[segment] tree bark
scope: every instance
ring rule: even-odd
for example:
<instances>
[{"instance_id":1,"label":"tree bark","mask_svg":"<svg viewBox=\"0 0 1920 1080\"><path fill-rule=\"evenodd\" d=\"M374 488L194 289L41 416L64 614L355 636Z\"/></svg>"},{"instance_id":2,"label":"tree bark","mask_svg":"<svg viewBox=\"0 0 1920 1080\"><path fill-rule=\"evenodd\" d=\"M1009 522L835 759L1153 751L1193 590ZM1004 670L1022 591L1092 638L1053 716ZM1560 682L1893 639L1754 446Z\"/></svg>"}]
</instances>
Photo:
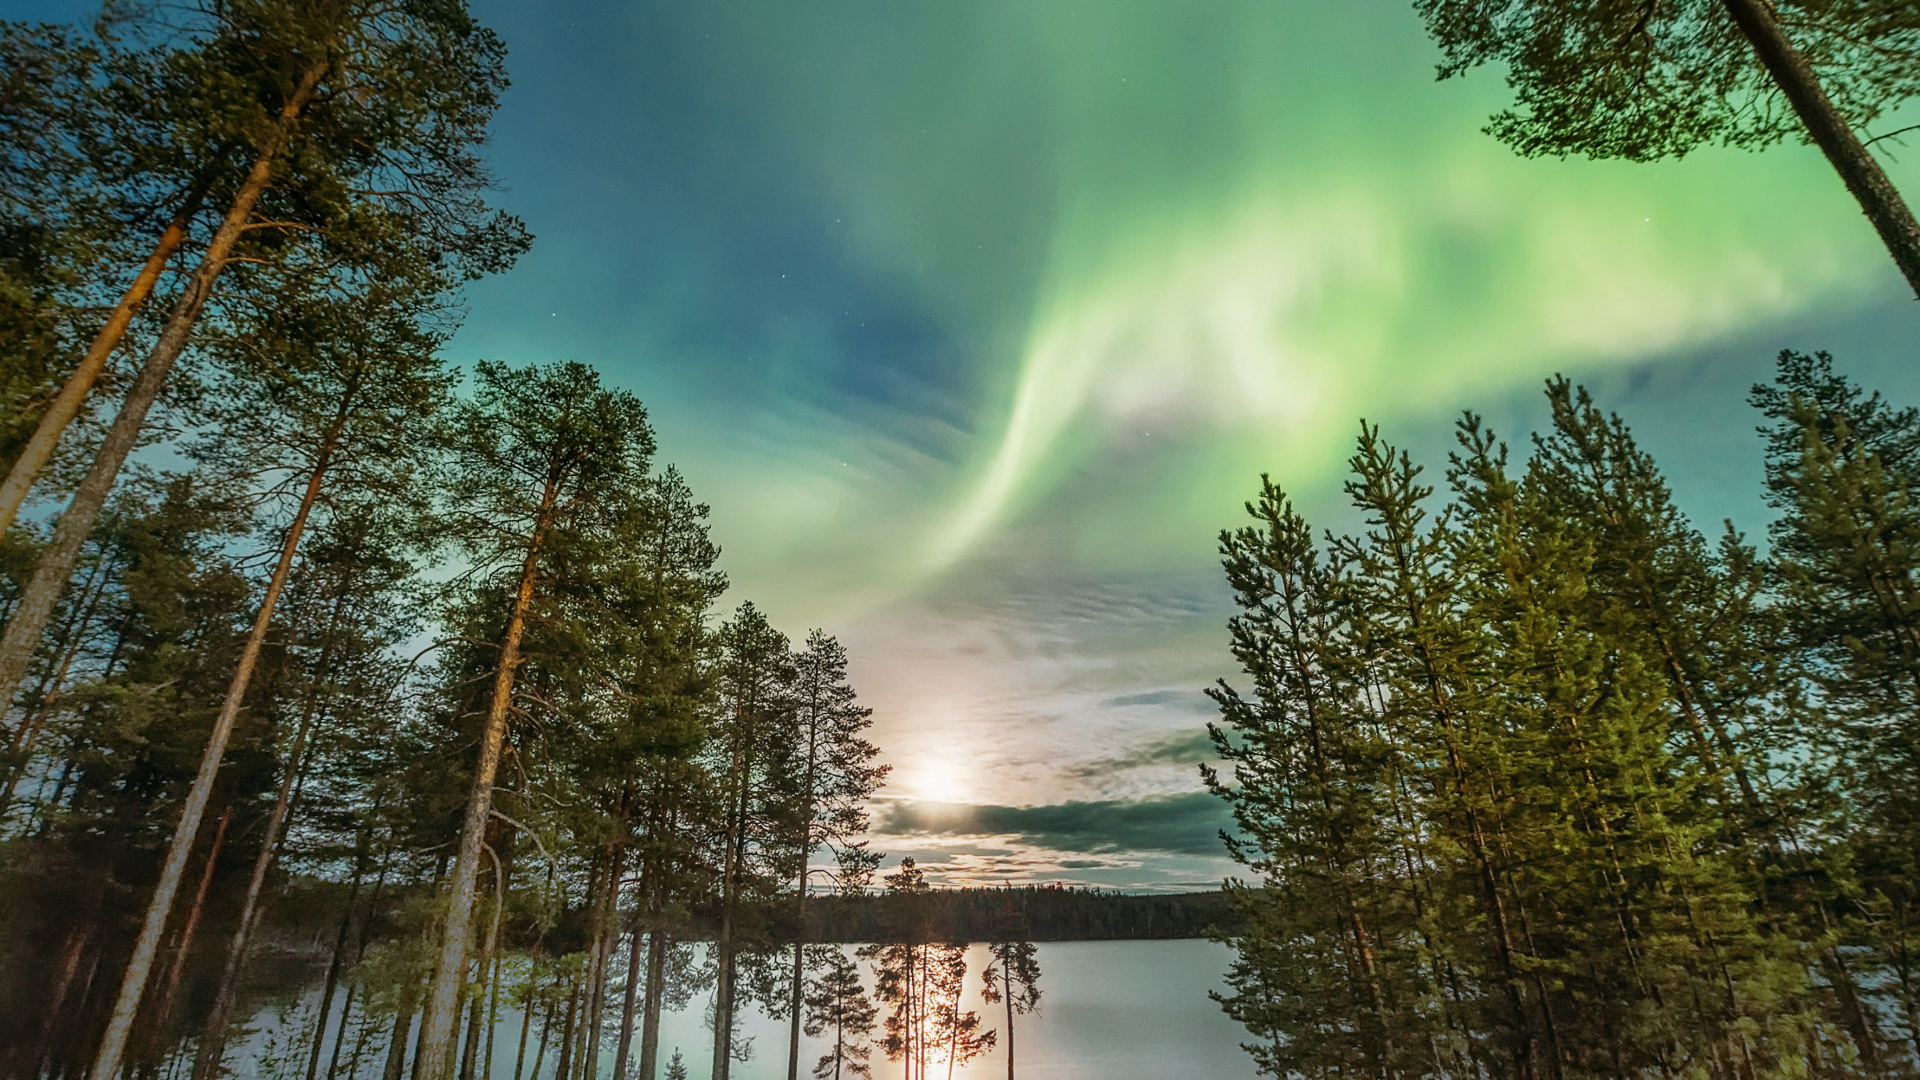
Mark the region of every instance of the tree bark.
<instances>
[{"instance_id":1,"label":"tree bark","mask_svg":"<svg viewBox=\"0 0 1920 1080\"><path fill-rule=\"evenodd\" d=\"M9 529L32 486L52 456L65 429L79 413L111 355L122 340L135 312L147 300L165 267L184 242L193 218L197 213L214 170L208 169L203 179L196 183L178 214L164 230L147 260L90 344L88 350L55 398L48 405L29 440L0 485L0 534Z\"/></svg>"},{"instance_id":2,"label":"tree bark","mask_svg":"<svg viewBox=\"0 0 1920 1080\"><path fill-rule=\"evenodd\" d=\"M406 1051L406 1037L412 1024L413 1014L411 1008L403 1008L396 1017L383 1074L383 1080L400 1080L404 1070Z\"/></svg>"},{"instance_id":3,"label":"tree bark","mask_svg":"<svg viewBox=\"0 0 1920 1080\"><path fill-rule=\"evenodd\" d=\"M456 862L448 886L449 902L441 949L423 1021L425 1080L445 1080L472 929L471 924L481 841L491 807L493 787L503 747L514 680L520 661L519 647L534 594L542 547L557 504L559 476L549 473L541 505L522 568L497 667L473 784L465 811Z\"/></svg>"},{"instance_id":4,"label":"tree bark","mask_svg":"<svg viewBox=\"0 0 1920 1080\"><path fill-rule=\"evenodd\" d=\"M639 1080L655 1080L659 1039L660 1015L663 1007L664 975L668 942L661 930L655 929L649 933L645 1011L642 1028Z\"/></svg>"},{"instance_id":5,"label":"tree bark","mask_svg":"<svg viewBox=\"0 0 1920 1080\"><path fill-rule=\"evenodd\" d=\"M562 1036L559 1046L555 1080L571 1080L570 1074L573 1061L573 1052L576 1014L580 996L580 986L576 983L571 987L562 1028Z\"/></svg>"},{"instance_id":6,"label":"tree bark","mask_svg":"<svg viewBox=\"0 0 1920 1080\"><path fill-rule=\"evenodd\" d=\"M476 979L484 988L492 971L492 963L498 940L502 909L504 905L506 881L504 869L498 855L491 846L483 845L486 854L490 856L494 864L495 894L491 925L480 954ZM487 1006L486 993L477 994L472 1007L460 1072L462 1080L472 1080L477 1059L481 1032Z\"/></svg>"},{"instance_id":7,"label":"tree bark","mask_svg":"<svg viewBox=\"0 0 1920 1080\"><path fill-rule=\"evenodd\" d=\"M148 1045L157 1047L159 1040L163 1038L166 1024L169 1019L180 979L194 939L231 817L230 805L218 819L199 881L173 956L163 980L148 1031Z\"/></svg>"},{"instance_id":8,"label":"tree bark","mask_svg":"<svg viewBox=\"0 0 1920 1080\"><path fill-rule=\"evenodd\" d=\"M524 1056L527 1045L535 1003L532 994L534 980L530 971L527 1000L523 1009L522 1026L517 1048L512 1080L520 1080L525 1062Z\"/></svg>"},{"instance_id":9,"label":"tree bark","mask_svg":"<svg viewBox=\"0 0 1920 1080\"><path fill-rule=\"evenodd\" d=\"M155 950L201 819L245 690L325 469L323 464L314 470L214 727L176 829L100 1049L88 1074L89 1080L117 1080L128 1035L142 995ZM95 465L56 529L54 556L65 542L69 549L57 579L64 580L122 461L131 447L139 425L184 342L191 321L179 319L179 309L128 399ZM29 625L36 640L57 589L44 557L27 592L41 588L46 598L35 621L25 600L0 639L0 701L11 697L25 668L15 655L31 658L32 645L23 640ZM236 200L234 211L246 210L237 219L230 213L194 282L180 301L197 314L234 240L270 175L273 154L258 161L243 188L253 194ZM326 65L311 67L285 110L277 142L284 142L287 123L311 95Z\"/></svg>"},{"instance_id":10,"label":"tree bark","mask_svg":"<svg viewBox=\"0 0 1920 1080\"><path fill-rule=\"evenodd\" d=\"M316 1080L319 1062L327 1031L342 960L349 933L366 862L366 850L371 824L364 826L357 848L349 894L344 908L324 980L322 994L305 1076L305 1080ZM346 1034L343 1022L342 1037Z\"/></svg>"},{"instance_id":11,"label":"tree bark","mask_svg":"<svg viewBox=\"0 0 1920 1080\"><path fill-rule=\"evenodd\" d=\"M1015 1073L1014 1054L1014 1004L1011 989L1011 972L1007 962L1004 958L1001 965L1003 982L1004 997L1007 1015L1007 1068L1008 1080L1014 1080Z\"/></svg>"},{"instance_id":12,"label":"tree bark","mask_svg":"<svg viewBox=\"0 0 1920 1080\"><path fill-rule=\"evenodd\" d=\"M1882 240L1892 258L1916 294L1920 296L1920 224L1892 182L1829 99L1807 59L1792 44L1767 0L1723 0L1724 6L1802 122L1813 142L1825 155Z\"/></svg>"},{"instance_id":13,"label":"tree bark","mask_svg":"<svg viewBox=\"0 0 1920 1080\"><path fill-rule=\"evenodd\" d=\"M607 874L597 908L595 922L596 937L592 979L590 983L590 1000L588 1036L583 1073L587 1080L597 1080L600 1061L600 1044L607 983L613 948L617 940L616 923L620 879L624 861L624 850L609 844Z\"/></svg>"},{"instance_id":14,"label":"tree bark","mask_svg":"<svg viewBox=\"0 0 1920 1080\"><path fill-rule=\"evenodd\" d=\"M557 1010L557 1000L549 999L543 1018L540 1038L532 1072L532 1080L538 1080L552 1029L554 1017ZM517 1071L515 1080L519 1080Z\"/></svg>"},{"instance_id":15,"label":"tree bark","mask_svg":"<svg viewBox=\"0 0 1920 1080\"><path fill-rule=\"evenodd\" d=\"M215 1080L218 1074L228 1028L237 1002L240 978L261 913L261 898L280 835L289 811L295 779L300 774L313 721L310 713L302 722L255 860L236 931L229 947L214 1005L197 1052L193 1080ZM242 670L250 666L243 655Z\"/></svg>"},{"instance_id":16,"label":"tree bark","mask_svg":"<svg viewBox=\"0 0 1920 1080\"><path fill-rule=\"evenodd\" d=\"M0 788L0 820L4 818L11 806L14 794L29 766L38 736L53 713L68 674L86 640L87 633L112 574L110 554L103 552L82 589L87 598L84 605L79 605L69 628L63 635L64 651L57 665L37 691L38 705L22 721L14 733L12 749L18 758L9 771L4 788Z\"/></svg>"},{"instance_id":17,"label":"tree bark","mask_svg":"<svg viewBox=\"0 0 1920 1080\"><path fill-rule=\"evenodd\" d=\"M637 996L638 984L641 975L642 933L637 921L629 936L629 954L622 1006L620 1036L618 1040L612 1080L626 1080L632 1039Z\"/></svg>"}]
</instances>

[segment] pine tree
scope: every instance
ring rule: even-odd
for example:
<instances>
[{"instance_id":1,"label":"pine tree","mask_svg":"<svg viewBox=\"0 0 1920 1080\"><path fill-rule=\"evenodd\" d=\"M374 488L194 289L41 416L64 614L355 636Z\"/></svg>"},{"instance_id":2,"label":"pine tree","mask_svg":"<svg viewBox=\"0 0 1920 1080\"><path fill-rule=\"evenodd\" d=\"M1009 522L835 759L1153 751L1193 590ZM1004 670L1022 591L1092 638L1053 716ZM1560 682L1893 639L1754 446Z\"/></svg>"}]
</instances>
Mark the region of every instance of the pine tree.
<instances>
[{"instance_id":1,"label":"pine tree","mask_svg":"<svg viewBox=\"0 0 1920 1080\"><path fill-rule=\"evenodd\" d=\"M1915 846L1920 842L1920 735L1920 594L1916 594L1916 541L1920 541L1920 410L1894 407L1834 372L1831 356L1781 353L1774 385L1754 387L1753 400L1767 418L1767 495L1781 516L1771 527L1772 567L1790 635L1786 648L1809 691L1809 705L1793 715L1809 728L1804 757L1820 768L1826 785L1844 797L1844 808L1827 826L1848 840L1839 900L1847 944L1865 952L1862 980L1880 981L1898 1004L1899 1024L1912 1053L1920 1053L1920 897Z\"/></svg>"},{"instance_id":2,"label":"pine tree","mask_svg":"<svg viewBox=\"0 0 1920 1080\"><path fill-rule=\"evenodd\" d=\"M997 1035L993 1029L981 1030L982 1019L977 1012L962 1007L967 968L967 944L950 942L933 946L928 952L925 977L927 1022L925 1035L927 1042L945 1063L949 1080L955 1068L983 1055L996 1045Z\"/></svg>"},{"instance_id":3,"label":"pine tree","mask_svg":"<svg viewBox=\"0 0 1920 1080\"><path fill-rule=\"evenodd\" d=\"M866 803L882 784L889 767L871 764L879 749L861 736L871 724L871 710L857 705L854 690L847 682L845 649L832 637L816 629L792 660L793 729L781 748L778 770L793 787L784 800L788 805L795 881L794 946L788 1002L790 1013L789 1080L797 1080L803 1015L806 905L813 853L821 846L842 847L867 829Z\"/></svg>"},{"instance_id":4,"label":"pine tree","mask_svg":"<svg viewBox=\"0 0 1920 1080\"><path fill-rule=\"evenodd\" d=\"M1256 1057L1275 1074L1395 1070L1398 1048L1428 1044L1418 1029L1405 1031L1395 1003L1418 993L1397 975L1389 958L1409 950L1410 909L1382 875L1394 876L1391 758L1366 703L1366 686L1352 661L1356 644L1344 625L1340 575L1318 552L1308 526L1278 489L1265 480L1259 501L1247 507L1259 525L1222 534L1221 549L1241 613L1229 622L1235 657L1253 681L1250 699L1224 683L1210 692L1221 707L1224 725L1210 727L1217 752L1233 766L1233 784L1203 769L1209 787L1228 801L1244 840L1228 838L1229 853L1263 878L1258 890L1230 885L1229 896L1250 915L1225 1007L1261 1037Z\"/></svg>"},{"instance_id":5,"label":"pine tree","mask_svg":"<svg viewBox=\"0 0 1920 1080\"><path fill-rule=\"evenodd\" d=\"M989 944L990 961L982 973L982 998L988 1004L1005 1003L1008 1080L1015 1080L1014 1023L1016 1014L1023 1015L1038 1011L1041 995L1038 983L1041 973L1037 958L1037 949L1031 941L1011 936L1012 926L1002 931L1009 936Z\"/></svg>"},{"instance_id":6,"label":"pine tree","mask_svg":"<svg viewBox=\"0 0 1920 1080\"><path fill-rule=\"evenodd\" d=\"M483 363L476 370L480 386L474 402L455 411L449 428L452 469L444 488L447 510L440 527L475 566L475 577L506 601L471 788L463 814L457 854L445 889L449 905L440 936L439 954L422 1024L421 1076L442 1080L452 1065L452 1039L471 948L473 906L483 838L492 816L493 789L506 737L522 641L530 622L539 622L550 594L544 587L570 554L593 542L608 513L620 509L644 479L654 445L642 405L630 395L604 389L593 371L574 363L519 370Z\"/></svg>"},{"instance_id":7,"label":"pine tree","mask_svg":"<svg viewBox=\"0 0 1920 1080\"><path fill-rule=\"evenodd\" d=\"M819 1058L811 1072L819 1080L842 1080L843 1076L871 1077L870 1055L871 1051L870 1035L878 1012L863 988L858 968L840 949L834 948L824 952L824 971L810 982L805 1000L806 1034L816 1038L831 1032L834 1048Z\"/></svg>"},{"instance_id":8,"label":"pine tree","mask_svg":"<svg viewBox=\"0 0 1920 1080\"><path fill-rule=\"evenodd\" d=\"M907 1080L924 1076L927 1053L928 997L927 980L932 944L929 939L928 902L931 887L912 857L903 858L895 871L883 877L890 903L891 924L884 928L885 940L860 947L856 955L872 963L876 979L874 999L886 1009L880 1046L890 1060L904 1060Z\"/></svg>"},{"instance_id":9,"label":"pine tree","mask_svg":"<svg viewBox=\"0 0 1920 1080\"><path fill-rule=\"evenodd\" d=\"M748 602L718 631L717 704L709 747L712 773L719 802L716 827L719 924L714 947L719 966L715 1001L713 1078L726 1080L734 1054L734 1018L740 994L739 962L742 942L753 943L760 937L762 909L750 902L778 891L775 862L783 847L778 825L783 807L776 802L773 774L780 763L779 752L790 732L792 670L789 641Z\"/></svg>"},{"instance_id":10,"label":"pine tree","mask_svg":"<svg viewBox=\"0 0 1920 1080\"><path fill-rule=\"evenodd\" d=\"M1895 0L1832 3L1816 0L1681 0L1664 3L1570 3L1563 0L1416 0L1415 6L1444 52L1443 79L1488 62L1501 63L1518 95L1518 109L1496 113L1488 130L1526 156L1580 154L1643 161L1680 156L1704 143L1759 148L1796 134L1821 148L1914 290L1920 294L1920 224L1857 132L1920 91L1920 24L1909 5Z\"/></svg>"}]
</instances>

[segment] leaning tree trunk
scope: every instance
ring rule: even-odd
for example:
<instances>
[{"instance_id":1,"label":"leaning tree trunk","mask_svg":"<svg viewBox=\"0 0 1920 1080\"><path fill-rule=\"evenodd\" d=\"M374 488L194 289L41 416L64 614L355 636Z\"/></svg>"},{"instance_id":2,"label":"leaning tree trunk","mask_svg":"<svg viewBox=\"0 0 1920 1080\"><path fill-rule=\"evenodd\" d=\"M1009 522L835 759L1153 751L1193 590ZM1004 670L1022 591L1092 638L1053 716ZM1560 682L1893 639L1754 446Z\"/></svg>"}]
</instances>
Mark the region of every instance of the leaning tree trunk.
<instances>
[{"instance_id":1,"label":"leaning tree trunk","mask_svg":"<svg viewBox=\"0 0 1920 1080\"><path fill-rule=\"evenodd\" d=\"M165 267L186 239L188 227L197 213L213 171L210 167L189 193L181 210L163 231L153 251L93 339L87 351L58 394L49 402L31 436L0 485L0 534L10 527L35 481L50 460L65 429L77 415L105 367L106 361L122 340L134 314L151 293Z\"/></svg>"},{"instance_id":2,"label":"leaning tree trunk","mask_svg":"<svg viewBox=\"0 0 1920 1080\"><path fill-rule=\"evenodd\" d=\"M637 917L629 937L629 953L622 1005L620 1033L617 1043L613 1075L613 1080L626 1080L636 1009L638 985L641 976L642 962L642 932Z\"/></svg>"},{"instance_id":3,"label":"leaning tree trunk","mask_svg":"<svg viewBox=\"0 0 1920 1080\"><path fill-rule=\"evenodd\" d=\"M156 1051L162 1044L180 980L200 921L231 817L230 805L218 819L194 896L178 938L173 957L163 978L150 1015L143 1025L146 1033L142 1040L149 1053Z\"/></svg>"},{"instance_id":4,"label":"leaning tree trunk","mask_svg":"<svg viewBox=\"0 0 1920 1080\"><path fill-rule=\"evenodd\" d=\"M301 725L257 854L235 933L228 949L213 1008L209 1014L198 1050L192 1076L194 1080L216 1080L220 1070L227 1030L237 1003L240 978L261 913L260 902L277 843L289 811L296 778L303 768L305 751L312 725L310 713Z\"/></svg>"},{"instance_id":5,"label":"leaning tree trunk","mask_svg":"<svg viewBox=\"0 0 1920 1080\"><path fill-rule=\"evenodd\" d=\"M349 934L365 867L368 842L371 826L363 826L361 838L357 847L349 892L331 952L324 980L312 1042L310 1046L304 1080L317 1080L318 1066L330 1020L342 959ZM343 1021L342 1038L346 1034Z\"/></svg>"},{"instance_id":6,"label":"leaning tree trunk","mask_svg":"<svg viewBox=\"0 0 1920 1080\"><path fill-rule=\"evenodd\" d=\"M1829 99L1806 57L1794 47L1767 0L1723 0L1724 6L1802 122L1809 135L1841 177L1916 294L1920 296L1920 225L1893 183Z\"/></svg>"},{"instance_id":7,"label":"leaning tree trunk","mask_svg":"<svg viewBox=\"0 0 1920 1080\"><path fill-rule=\"evenodd\" d=\"M117 1080L128 1036L136 1015L149 970L225 750L272 617L325 472L325 451L310 478L300 507L291 523L273 574L205 748L196 775L170 843L168 854L122 983L105 1036L88 1076L89 1080ZM15 626L10 623L7 634L11 637ZM63 517L61 530L69 524Z\"/></svg>"},{"instance_id":8,"label":"leaning tree trunk","mask_svg":"<svg viewBox=\"0 0 1920 1080\"><path fill-rule=\"evenodd\" d=\"M48 620L126 458L136 442L149 409L157 399L258 200L271 178L275 162L287 144L292 124L312 96L328 65L323 61L310 68L282 110L276 131L249 171L200 264L180 296L84 479L76 490L0 638L0 701L11 700L26 672ZM118 1004L90 1076L95 1080L110 1080L119 1070L131 1019L121 1017ZM179 867L168 864L177 888ZM163 870L162 889L167 889L167 873ZM137 1000L138 983L131 990Z\"/></svg>"},{"instance_id":9,"label":"leaning tree trunk","mask_svg":"<svg viewBox=\"0 0 1920 1080\"><path fill-rule=\"evenodd\" d=\"M422 1024L422 1077L426 1080L445 1080L471 937L475 887L483 834L491 809L493 788L507 729L509 708L526 620L533 599L542 546L556 510L559 476L550 473L522 568L496 668L489 709L480 740L479 758L463 820L457 856L448 886L448 907L440 952Z\"/></svg>"}]
</instances>

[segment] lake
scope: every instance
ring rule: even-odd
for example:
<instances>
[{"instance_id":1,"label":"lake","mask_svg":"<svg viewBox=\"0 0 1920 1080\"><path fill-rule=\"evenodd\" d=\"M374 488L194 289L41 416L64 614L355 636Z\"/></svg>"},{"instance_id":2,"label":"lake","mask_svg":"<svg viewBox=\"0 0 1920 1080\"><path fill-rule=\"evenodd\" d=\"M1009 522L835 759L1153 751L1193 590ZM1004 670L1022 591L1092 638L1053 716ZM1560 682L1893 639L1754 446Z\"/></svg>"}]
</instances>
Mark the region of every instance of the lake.
<instances>
[{"instance_id":1,"label":"lake","mask_svg":"<svg viewBox=\"0 0 1920 1080\"><path fill-rule=\"evenodd\" d=\"M1043 997L1039 1013L1016 1017L1017 1072L1024 1080L1165 1080L1170 1077L1204 1077L1210 1080L1253 1080L1256 1073L1239 1044L1246 1035L1206 994L1219 986L1232 954L1224 946L1201 940L1042 943L1038 947ZM785 1080L788 1025L743 1009L738 1034L752 1039L752 1059L734 1065L733 1080ZM687 1010L662 1016L661 1067L678 1047L693 1079L709 1076L711 1037L702 1024L706 1002L698 999ZM236 1075L266 1077L278 1072L270 1063L275 1025L265 1016L259 1032L236 1048L230 1060ZM496 1034L493 1080L510 1080L521 1018L504 1010ZM987 1006L979 997L979 974L987 959L982 945L970 950L967 1004L982 1013L984 1027L1001 1028L1005 1021L1004 1007ZM974 1080L1006 1076L1004 1038L1000 1047L952 1074ZM876 1050L873 1062L875 1080L901 1077L903 1063L886 1061ZM801 1075L830 1047L818 1040L804 1040ZM608 1048L600 1075L610 1078L613 1056ZM549 1052L541 1080L551 1077L556 1058ZM362 1063L361 1076L378 1075L377 1064ZM946 1070L929 1065L930 1076L941 1077ZM871 991L872 972L863 965L867 986Z\"/></svg>"}]
</instances>

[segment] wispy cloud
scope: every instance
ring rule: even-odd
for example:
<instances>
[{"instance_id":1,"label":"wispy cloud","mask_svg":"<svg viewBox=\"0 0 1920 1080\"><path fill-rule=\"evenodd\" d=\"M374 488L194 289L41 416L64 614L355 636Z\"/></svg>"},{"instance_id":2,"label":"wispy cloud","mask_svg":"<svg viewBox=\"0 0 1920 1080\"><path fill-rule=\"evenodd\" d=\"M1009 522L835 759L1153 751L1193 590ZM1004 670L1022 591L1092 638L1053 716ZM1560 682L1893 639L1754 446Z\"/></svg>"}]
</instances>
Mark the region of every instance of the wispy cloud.
<instances>
[{"instance_id":1,"label":"wispy cloud","mask_svg":"<svg viewBox=\"0 0 1920 1080\"><path fill-rule=\"evenodd\" d=\"M1193 792L1131 800L1084 801L1025 807L919 802L885 804L879 815L878 832L900 836L1012 836L1027 844L1068 853L1159 852L1192 855L1219 855L1222 848L1218 833L1232 825L1223 802L1206 792Z\"/></svg>"}]
</instances>

